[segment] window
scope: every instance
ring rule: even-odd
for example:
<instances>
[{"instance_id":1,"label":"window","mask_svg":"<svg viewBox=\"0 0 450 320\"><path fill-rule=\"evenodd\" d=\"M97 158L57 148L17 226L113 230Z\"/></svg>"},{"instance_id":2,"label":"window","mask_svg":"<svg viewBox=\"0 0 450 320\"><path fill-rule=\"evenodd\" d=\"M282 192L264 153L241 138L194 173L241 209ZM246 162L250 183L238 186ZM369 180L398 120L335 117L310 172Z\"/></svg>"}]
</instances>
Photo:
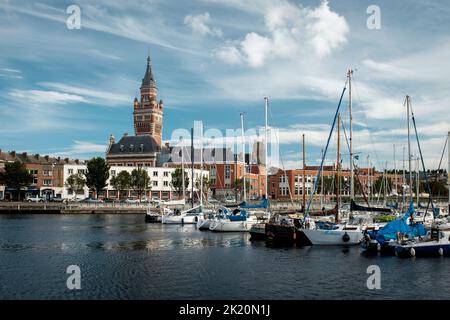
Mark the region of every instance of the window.
<instances>
[{"instance_id":1,"label":"window","mask_svg":"<svg viewBox=\"0 0 450 320\"><path fill-rule=\"evenodd\" d=\"M215 165L212 165L210 169L210 175L212 176L216 176L216 170L217 170Z\"/></svg>"},{"instance_id":2,"label":"window","mask_svg":"<svg viewBox=\"0 0 450 320\"><path fill-rule=\"evenodd\" d=\"M163 184L166 188L167 187L169 186L169 182L168 181L164 181Z\"/></svg>"},{"instance_id":3,"label":"window","mask_svg":"<svg viewBox=\"0 0 450 320\"><path fill-rule=\"evenodd\" d=\"M32 175L37 175L38 174L38 170L34 169L30 170L29 169L29 173Z\"/></svg>"},{"instance_id":4,"label":"window","mask_svg":"<svg viewBox=\"0 0 450 320\"><path fill-rule=\"evenodd\" d=\"M230 165L226 165L225 168L225 179L230 179L231 177L231 167Z\"/></svg>"},{"instance_id":5,"label":"window","mask_svg":"<svg viewBox=\"0 0 450 320\"><path fill-rule=\"evenodd\" d=\"M38 183L38 179L37 178L33 178L32 183L34 185L36 185Z\"/></svg>"},{"instance_id":6,"label":"window","mask_svg":"<svg viewBox=\"0 0 450 320\"><path fill-rule=\"evenodd\" d=\"M83 169L78 169L77 172L79 174L84 174L85 172L85 170Z\"/></svg>"},{"instance_id":7,"label":"window","mask_svg":"<svg viewBox=\"0 0 450 320\"><path fill-rule=\"evenodd\" d=\"M211 178L210 180L210 184L213 185L217 184L216 183L216 178Z\"/></svg>"},{"instance_id":8,"label":"window","mask_svg":"<svg viewBox=\"0 0 450 320\"><path fill-rule=\"evenodd\" d=\"M152 164L146 163L145 162L145 167L150 167L151 165Z\"/></svg>"},{"instance_id":9,"label":"window","mask_svg":"<svg viewBox=\"0 0 450 320\"><path fill-rule=\"evenodd\" d=\"M112 177L116 176L116 171L115 170L111 170L111 175Z\"/></svg>"},{"instance_id":10,"label":"window","mask_svg":"<svg viewBox=\"0 0 450 320\"><path fill-rule=\"evenodd\" d=\"M43 181L43 185L47 186L51 186L52 184L52 180L48 179L46 179Z\"/></svg>"},{"instance_id":11,"label":"window","mask_svg":"<svg viewBox=\"0 0 450 320\"><path fill-rule=\"evenodd\" d=\"M43 170L43 175L46 176L52 176L52 170Z\"/></svg>"},{"instance_id":12,"label":"window","mask_svg":"<svg viewBox=\"0 0 450 320\"><path fill-rule=\"evenodd\" d=\"M128 167L132 167L133 165L133 163L128 163L127 165Z\"/></svg>"},{"instance_id":13,"label":"window","mask_svg":"<svg viewBox=\"0 0 450 320\"><path fill-rule=\"evenodd\" d=\"M138 167L142 167L144 165L142 163L138 163L137 165Z\"/></svg>"},{"instance_id":14,"label":"window","mask_svg":"<svg viewBox=\"0 0 450 320\"><path fill-rule=\"evenodd\" d=\"M165 171L164 170L164 175L163 173L164 177L168 177L169 176L169 172Z\"/></svg>"},{"instance_id":15,"label":"window","mask_svg":"<svg viewBox=\"0 0 450 320\"><path fill-rule=\"evenodd\" d=\"M122 164L117 164L117 166L122 167L124 165Z\"/></svg>"},{"instance_id":16,"label":"window","mask_svg":"<svg viewBox=\"0 0 450 320\"><path fill-rule=\"evenodd\" d=\"M158 185L158 181L153 181L153 186L157 187Z\"/></svg>"},{"instance_id":17,"label":"window","mask_svg":"<svg viewBox=\"0 0 450 320\"><path fill-rule=\"evenodd\" d=\"M154 177L158 177L158 171L153 171L153 175Z\"/></svg>"},{"instance_id":18,"label":"window","mask_svg":"<svg viewBox=\"0 0 450 320\"><path fill-rule=\"evenodd\" d=\"M68 174L71 175L73 174L73 169L68 169Z\"/></svg>"},{"instance_id":19,"label":"window","mask_svg":"<svg viewBox=\"0 0 450 320\"><path fill-rule=\"evenodd\" d=\"M228 183L225 184L225 189L230 189L231 187L232 186Z\"/></svg>"},{"instance_id":20,"label":"window","mask_svg":"<svg viewBox=\"0 0 450 320\"><path fill-rule=\"evenodd\" d=\"M73 190L71 189L68 190L68 195L73 195Z\"/></svg>"}]
</instances>

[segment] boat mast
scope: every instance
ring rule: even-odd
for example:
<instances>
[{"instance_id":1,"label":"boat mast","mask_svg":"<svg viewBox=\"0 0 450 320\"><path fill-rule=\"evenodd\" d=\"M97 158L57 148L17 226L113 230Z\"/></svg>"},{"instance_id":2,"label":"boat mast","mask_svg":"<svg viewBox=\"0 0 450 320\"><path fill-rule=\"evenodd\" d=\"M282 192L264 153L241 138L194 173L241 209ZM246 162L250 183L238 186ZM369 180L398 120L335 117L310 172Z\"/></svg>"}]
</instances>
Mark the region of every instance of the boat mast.
<instances>
[{"instance_id":1,"label":"boat mast","mask_svg":"<svg viewBox=\"0 0 450 320\"><path fill-rule=\"evenodd\" d=\"M194 145L194 128L191 128L191 197L192 209L194 206L194 158L195 154Z\"/></svg>"},{"instance_id":2,"label":"boat mast","mask_svg":"<svg viewBox=\"0 0 450 320\"><path fill-rule=\"evenodd\" d=\"M402 199L403 197L402 209L405 207L406 203L406 192L405 188L406 180L405 163L405 148L403 145L403 155L402 164L403 174L402 181L403 179L402 188Z\"/></svg>"},{"instance_id":3,"label":"boat mast","mask_svg":"<svg viewBox=\"0 0 450 320\"><path fill-rule=\"evenodd\" d=\"M321 177L321 188L320 203L320 207L322 210L323 206L324 190L324 176L322 172ZM324 153L323 149L321 149L321 156L323 159L323 153Z\"/></svg>"},{"instance_id":4,"label":"boat mast","mask_svg":"<svg viewBox=\"0 0 450 320\"><path fill-rule=\"evenodd\" d=\"M413 200L412 186L413 186L412 168L411 157L411 151L410 130L410 99L409 95L406 96L407 116L407 120L408 140L408 160L409 180L409 194L410 202L414 201Z\"/></svg>"},{"instance_id":5,"label":"boat mast","mask_svg":"<svg viewBox=\"0 0 450 320\"><path fill-rule=\"evenodd\" d=\"M449 191L448 200L448 210L450 213L450 130L448 133L448 148L447 146L448 152L448 165L447 174L448 178L447 183Z\"/></svg>"},{"instance_id":6,"label":"boat mast","mask_svg":"<svg viewBox=\"0 0 450 320\"><path fill-rule=\"evenodd\" d=\"M302 190L303 202L303 207L305 210L306 206L306 189L305 174L306 164L305 145L305 134L302 135L302 139L303 159L303 171L302 182L302 186L303 192Z\"/></svg>"},{"instance_id":7,"label":"boat mast","mask_svg":"<svg viewBox=\"0 0 450 320\"><path fill-rule=\"evenodd\" d=\"M396 202L398 202L398 189L397 176L396 159L396 146L394 143L393 147L394 153L394 183L396 195Z\"/></svg>"},{"instance_id":8,"label":"boat mast","mask_svg":"<svg viewBox=\"0 0 450 320\"><path fill-rule=\"evenodd\" d=\"M203 206L203 122L201 123L200 134L200 206Z\"/></svg>"},{"instance_id":9,"label":"boat mast","mask_svg":"<svg viewBox=\"0 0 450 320\"><path fill-rule=\"evenodd\" d=\"M268 97L264 97L265 103L265 172L265 198L268 199L268 150L268 144L267 146L268 140L268 109L269 99Z\"/></svg>"},{"instance_id":10,"label":"boat mast","mask_svg":"<svg viewBox=\"0 0 450 320\"><path fill-rule=\"evenodd\" d=\"M417 157L416 162L416 166L417 170L416 175L416 192L417 204L419 207L420 197L419 193L420 191L420 167L419 160L420 162L420 157Z\"/></svg>"},{"instance_id":11,"label":"boat mast","mask_svg":"<svg viewBox=\"0 0 450 320\"><path fill-rule=\"evenodd\" d=\"M337 136L337 165L336 169L337 173L337 177L336 182L337 180L336 189L336 205L337 211L336 209L335 223L339 223L339 216L340 196L340 132L341 116L339 113L338 117Z\"/></svg>"},{"instance_id":12,"label":"boat mast","mask_svg":"<svg viewBox=\"0 0 450 320\"><path fill-rule=\"evenodd\" d=\"M240 113L241 126L242 136L242 143L243 163L243 197L244 199L242 200L246 201L246 161L245 144L244 125L244 114L242 113Z\"/></svg>"},{"instance_id":13,"label":"boat mast","mask_svg":"<svg viewBox=\"0 0 450 320\"><path fill-rule=\"evenodd\" d=\"M183 200L185 201L186 198L185 193L185 180L184 163L184 152L183 137L180 137L181 147L182 148L181 151L182 170L182 184Z\"/></svg>"},{"instance_id":14,"label":"boat mast","mask_svg":"<svg viewBox=\"0 0 450 320\"><path fill-rule=\"evenodd\" d=\"M351 82L353 71L354 70L349 70L348 72L349 94L349 112L350 116L349 121L349 135L350 157L350 169L351 173L350 188L350 192L351 200L354 200L354 178L353 157L353 148L352 129L352 125L353 121L352 114L352 87Z\"/></svg>"}]
</instances>

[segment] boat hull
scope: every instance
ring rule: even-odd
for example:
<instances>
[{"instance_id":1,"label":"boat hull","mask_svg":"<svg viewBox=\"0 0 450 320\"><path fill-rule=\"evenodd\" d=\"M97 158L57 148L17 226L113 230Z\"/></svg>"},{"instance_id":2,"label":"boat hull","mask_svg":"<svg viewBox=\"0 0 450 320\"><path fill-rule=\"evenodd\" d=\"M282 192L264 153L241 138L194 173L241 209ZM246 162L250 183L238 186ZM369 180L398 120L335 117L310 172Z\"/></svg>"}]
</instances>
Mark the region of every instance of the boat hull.
<instances>
[{"instance_id":1,"label":"boat hull","mask_svg":"<svg viewBox=\"0 0 450 320\"><path fill-rule=\"evenodd\" d=\"M145 222L148 223L161 223L162 221L162 216L160 215L152 215L146 214L145 218Z\"/></svg>"},{"instance_id":2,"label":"boat hull","mask_svg":"<svg viewBox=\"0 0 450 320\"><path fill-rule=\"evenodd\" d=\"M437 243L429 244L429 243L413 245L397 245L395 248L395 254L399 257L405 258L416 257L437 257L441 256L450 257L450 244L441 244Z\"/></svg>"},{"instance_id":3,"label":"boat hull","mask_svg":"<svg viewBox=\"0 0 450 320\"><path fill-rule=\"evenodd\" d=\"M272 242L278 245L289 245L308 246L312 245L311 241L306 237L302 230L289 225L271 224L266 224L266 234L267 240Z\"/></svg>"},{"instance_id":4,"label":"boat hull","mask_svg":"<svg viewBox=\"0 0 450 320\"><path fill-rule=\"evenodd\" d=\"M251 227L257 222L249 221L233 221L221 220L217 220L212 222L210 226L210 230L214 232L246 232L250 231Z\"/></svg>"},{"instance_id":5,"label":"boat hull","mask_svg":"<svg viewBox=\"0 0 450 320\"><path fill-rule=\"evenodd\" d=\"M209 230L212 220L210 219L199 219L197 223L197 228L200 230Z\"/></svg>"},{"instance_id":6,"label":"boat hull","mask_svg":"<svg viewBox=\"0 0 450 320\"><path fill-rule=\"evenodd\" d=\"M162 219L162 223L165 224L197 224L199 218L197 217L199 216L163 216Z\"/></svg>"},{"instance_id":7,"label":"boat hull","mask_svg":"<svg viewBox=\"0 0 450 320\"><path fill-rule=\"evenodd\" d=\"M303 232L313 245L349 245L358 245L363 238L362 232L357 230L333 230L311 229L302 229Z\"/></svg>"}]
</instances>

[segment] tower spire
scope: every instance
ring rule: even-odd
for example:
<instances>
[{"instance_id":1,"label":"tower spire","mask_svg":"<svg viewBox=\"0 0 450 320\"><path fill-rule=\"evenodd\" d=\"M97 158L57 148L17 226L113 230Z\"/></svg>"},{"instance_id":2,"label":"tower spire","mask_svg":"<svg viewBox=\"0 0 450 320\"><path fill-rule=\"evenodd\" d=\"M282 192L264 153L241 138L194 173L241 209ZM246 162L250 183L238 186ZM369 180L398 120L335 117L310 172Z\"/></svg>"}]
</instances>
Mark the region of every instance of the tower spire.
<instances>
[{"instance_id":1,"label":"tower spire","mask_svg":"<svg viewBox=\"0 0 450 320\"><path fill-rule=\"evenodd\" d=\"M145 75L142 81L142 86L156 86L152 71L150 54L148 54L147 61L147 65Z\"/></svg>"}]
</instances>

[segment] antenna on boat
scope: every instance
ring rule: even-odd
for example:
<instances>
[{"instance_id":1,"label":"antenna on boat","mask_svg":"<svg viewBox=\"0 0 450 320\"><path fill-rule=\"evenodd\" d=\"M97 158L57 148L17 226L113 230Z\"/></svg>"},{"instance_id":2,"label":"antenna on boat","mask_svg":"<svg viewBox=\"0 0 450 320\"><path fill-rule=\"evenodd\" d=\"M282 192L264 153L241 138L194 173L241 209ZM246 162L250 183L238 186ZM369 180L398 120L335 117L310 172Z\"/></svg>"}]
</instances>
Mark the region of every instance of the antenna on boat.
<instances>
[{"instance_id":1,"label":"antenna on boat","mask_svg":"<svg viewBox=\"0 0 450 320\"><path fill-rule=\"evenodd\" d=\"M243 199L245 203L246 199L246 155L245 150L246 152L245 142L244 123L244 114L242 113L240 113L241 126L242 136L242 144L243 164Z\"/></svg>"},{"instance_id":2,"label":"antenna on boat","mask_svg":"<svg viewBox=\"0 0 450 320\"><path fill-rule=\"evenodd\" d=\"M408 144L408 160L409 180L409 192L410 202L414 201L413 200L412 189L413 180L412 173L411 152L410 130L410 96L406 94L406 98L405 102L407 110L407 126L408 134L407 132Z\"/></svg>"}]
</instances>

